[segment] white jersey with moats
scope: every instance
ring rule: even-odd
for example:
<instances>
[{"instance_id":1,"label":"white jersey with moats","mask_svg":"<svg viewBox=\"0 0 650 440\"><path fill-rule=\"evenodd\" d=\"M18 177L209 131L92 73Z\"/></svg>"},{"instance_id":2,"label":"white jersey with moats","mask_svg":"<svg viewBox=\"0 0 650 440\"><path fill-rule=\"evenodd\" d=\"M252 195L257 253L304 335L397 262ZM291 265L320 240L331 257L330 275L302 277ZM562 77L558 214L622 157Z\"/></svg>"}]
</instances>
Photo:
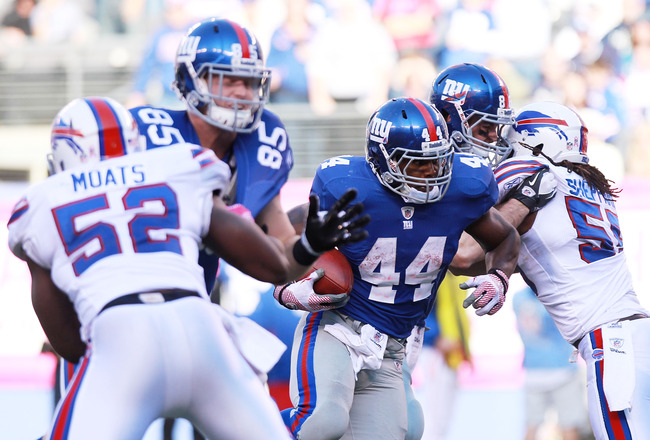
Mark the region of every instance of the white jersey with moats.
<instances>
[{"instance_id":1,"label":"white jersey with moats","mask_svg":"<svg viewBox=\"0 0 650 440\"><path fill-rule=\"evenodd\" d=\"M217 159L212 151L190 144L178 144L171 147L143 153L136 153L61 172L30 188L14 209L9 224L9 245L17 256L24 258L24 253L42 267L50 268L55 284L67 294L75 305L82 325L82 336L87 339L89 323L107 302L126 294L168 288L192 290L206 296L202 270L197 265L198 244L209 228L213 191L224 187L230 176L228 166Z\"/></svg>"},{"instance_id":2,"label":"white jersey with moats","mask_svg":"<svg viewBox=\"0 0 650 440\"><path fill-rule=\"evenodd\" d=\"M545 159L537 156L521 156L504 162L494 171L499 188L499 195L501 200L526 177L544 168L548 168L555 176L558 183L556 196L538 213L531 230L522 235L518 264L522 275L548 310L565 339L573 343L595 328L622 317L644 312L633 289L631 275L627 267L617 211L614 201L592 188L582 177L562 166L555 166Z\"/></svg>"}]
</instances>

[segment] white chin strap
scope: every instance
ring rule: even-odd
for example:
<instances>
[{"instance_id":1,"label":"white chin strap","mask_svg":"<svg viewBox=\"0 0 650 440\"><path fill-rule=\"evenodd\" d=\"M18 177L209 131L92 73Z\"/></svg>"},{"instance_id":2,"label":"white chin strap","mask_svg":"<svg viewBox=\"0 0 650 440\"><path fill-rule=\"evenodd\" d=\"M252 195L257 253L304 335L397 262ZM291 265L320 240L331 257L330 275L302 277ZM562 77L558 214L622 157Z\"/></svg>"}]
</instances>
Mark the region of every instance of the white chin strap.
<instances>
[{"instance_id":1,"label":"white chin strap","mask_svg":"<svg viewBox=\"0 0 650 440\"><path fill-rule=\"evenodd\" d=\"M211 119L225 126L236 128L243 128L251 124L254 118L251 109L244 109L236 111L232 109L223 108L214 104L209 106L208 117Z\"/></svg>"},{"instance_id":2,"label":"white chin strap","mask_svg":"<svg viewBox=\"0 0 650 440\"><path fill-rule=\"evenodd\" d=\"M402 196L406 202L415 203L421 204L426 203L431 200L437 198L440 192L440 188L436 186L432 188L429 194L415 189L406 184L404 184L401 191L400 191Z\"/></svg>"}]
</instances>

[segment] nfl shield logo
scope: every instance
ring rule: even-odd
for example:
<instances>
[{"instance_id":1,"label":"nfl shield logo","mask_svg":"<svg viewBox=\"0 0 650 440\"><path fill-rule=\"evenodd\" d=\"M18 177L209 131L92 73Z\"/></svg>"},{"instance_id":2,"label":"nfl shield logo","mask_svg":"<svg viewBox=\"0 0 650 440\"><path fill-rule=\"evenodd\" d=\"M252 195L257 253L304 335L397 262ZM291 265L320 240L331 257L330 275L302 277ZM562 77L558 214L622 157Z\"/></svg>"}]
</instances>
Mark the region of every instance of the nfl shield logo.
<instances>
[{"instance_id":1,"label":"nfl shield logo","mask_svg":"<svg viewBox=\"0 0 650 440\"><path fill-rule=\"evenodd\" d=\"M401 208L401 211L403 216L406 220L410 220L413 216L414 212L414 207L409 206L405 206Z\"/></svg>"},{"instance_id":2,"label":"nfl shield logo","mask_svg":"<svg viewBox=\"0 0 650 440\"><path fill-rule=\"evenodd\" d=\"M624 339L620 338L610 338L610 345L615 348L617 349L621 349L623 347L624 343Z\"/></svg>"}]
</instances>

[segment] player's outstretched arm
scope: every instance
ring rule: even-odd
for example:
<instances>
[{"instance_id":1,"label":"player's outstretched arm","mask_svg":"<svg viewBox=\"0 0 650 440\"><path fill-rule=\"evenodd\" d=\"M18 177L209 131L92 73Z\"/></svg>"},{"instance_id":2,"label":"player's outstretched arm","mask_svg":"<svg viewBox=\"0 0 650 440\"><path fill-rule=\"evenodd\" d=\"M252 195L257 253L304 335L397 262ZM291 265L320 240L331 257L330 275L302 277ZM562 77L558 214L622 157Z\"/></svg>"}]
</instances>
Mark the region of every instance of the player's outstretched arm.
<instances>
[{"instance_id":1,"label":"player's outstretched arm","mask_svg":"<svg viewBox=\"0 0 650 440\"><path fill-rule=\"evenodd\" d=\"M475 276L459 286L464 289L475 288L463 303L466 308L471 305L475 308L478 315L494 314L503 306L508 286L508 281L516 266L520 243L520 239L516 229L502 217L496 209L492 208L466 230L476 241L480 243L485 251L485 263L487 274Z\"/></svg>"},{"instance_id":2,"label":"player's outstretched arm","mask_svg":"<svg viewBox=\"0 0 650 440\"><path fill-rule=\"evenodd\" d=\"M542 169L538 172L529 176L514 190L507 196L506 200L495 207L506 221L515 227L520 234L527 232L532 225L536 217L536 213L548 203L556 195L557 183L553 174L546 169ZM458 250L449 269L455 274L474 275L485 273L485 250L470 234L464 233L461 237Z\"/></svg>"},{"instance_id":3,"label":"player's outstretched arm","mask_svg":"<svg viewBox=\"0 0 650 440\"><path fill-rule=\"evenodd\" d=\"M310 268L312 263L324 252L338 246L364 239L367 235L367 231L363 228L370 220L369 215L362 215L363 207L361 203L351 203L356 196L356 190L350 188L327 212L319 211L319 201L318 196L311 194L309 203L295 207L288 214L281 210L279 203L271 202L258 216L256 220L269 234L276 237L283 242L286 256L290 263L289 279L294 280L302 278Z\"/></svg>"},{"instance_id":4,"label":"player's outstretched arm","mask_svg":"<svg viewBox=\"0 0 650 440\"><path fill-rule=\"evenodd\" d=\"M279 284L289 281L289 262L285 255L281 242L273 237L267 236L258 225L227 209L224 203L220 199L215 198L215 205L212 210L210 228L205 240L206 245L216 252L223 259L242 272L261 281Z\"/></svg>"},{"instance_id":5,"label":"player's outstretched arm","mask_svg":"<svg viewBox=\"0 0 650 440\"><path fill-rule=\"evenodd\" d=\"M72 363L77 363L86 352L86 345L80 337L80 323L73 305L68 296L57 287L52 280L49 270L40 266L27 256L26 261L32 277L32 302L35 312L52 348L62 357Z\"/></svg>"}]
</instances>

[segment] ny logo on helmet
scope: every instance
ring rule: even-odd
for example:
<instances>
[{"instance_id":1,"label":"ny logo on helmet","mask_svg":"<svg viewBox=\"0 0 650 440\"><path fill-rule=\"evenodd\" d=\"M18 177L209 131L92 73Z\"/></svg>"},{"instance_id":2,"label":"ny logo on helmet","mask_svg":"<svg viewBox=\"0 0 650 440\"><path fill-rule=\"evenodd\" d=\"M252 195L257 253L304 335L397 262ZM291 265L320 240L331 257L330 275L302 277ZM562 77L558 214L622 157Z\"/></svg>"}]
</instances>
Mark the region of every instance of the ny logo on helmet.
<instances>
[{"instance_id":1,"label":"ny logo on helmet","mask_svg":"<svg viewBox=\"0 0 650 440\"><path fill-rule=\"evenodd\" d=\"M442 93L443 95L442 99L446 101L457 102L462 106L465 102L466 97L470 88L471 87L467 84L450 79L446 79L444 88Z\"/></svg>"},{"instance_id":2,"label":"ny logo on helmet","mask_svg":"<svg viewBox=\"0 0 650 440\"><path fill-rule=\"evenodd\" d=\"M189 36L181 42L178 51L177 62L193 62L196 57L196 53L201 37L197 36Z\"/></svg>"},{"instance_id":3,"label":"ny logo on helmet","mask_svg":"<svg viewBox=\"0 0 650 440\"><path fill-rule=\"evenodd\" d=\"M385 144L388 140L388 135L393 122L389 121L383 120L377 117L374 117L370 125L370 129L369 138L372 141Z\"/></svg>"}]
</instances>

